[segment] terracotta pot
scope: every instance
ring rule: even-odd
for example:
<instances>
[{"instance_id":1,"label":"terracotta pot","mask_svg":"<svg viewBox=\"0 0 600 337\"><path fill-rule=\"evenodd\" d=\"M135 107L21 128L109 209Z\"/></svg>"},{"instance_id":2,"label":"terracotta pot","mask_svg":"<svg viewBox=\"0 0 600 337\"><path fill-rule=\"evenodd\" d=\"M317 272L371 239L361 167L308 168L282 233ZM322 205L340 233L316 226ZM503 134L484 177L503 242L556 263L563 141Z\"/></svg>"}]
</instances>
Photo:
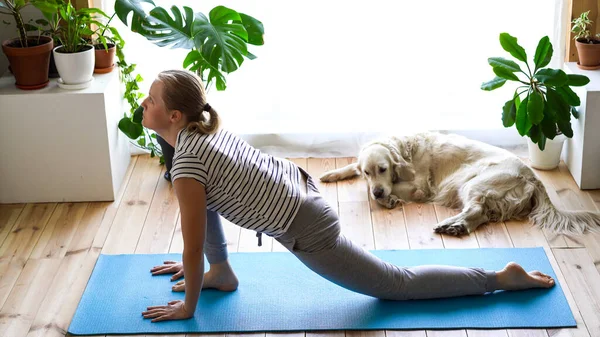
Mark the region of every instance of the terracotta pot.
<instances>
[{"instance_id":1,"label":"terracotta pot","mask_svg":"<svg viewBox=\"0 0 600 337\"><path fill-rule=\"evenodd\" d=\"M579 59L578 66L582 69L591 70L600 68L600 41L594 40L590 43L581 42L577 39L576 43Z\"/></svg>"},{"instance_id":2,"label":"terracotta pot","mask_svg":"<svg viewBox=\"0 0 600 337\"><path fill-rule=\"evenodd\" d=\"M24 90L40 89L48 85L49 81L49 71L50 55L54 46L52 38L44 36L40 36L38 44L38 37L32 37L28 38L28 43L30 47L24 48L20 47L19 38L7 40L2 43L2 48L9 61L11 71L15 77L17 87Z\"/></svg>"},{"instance_id":3,"label":"terracotta pot","mask_svg":"<svg viewBox=\"0 0 600 337\"><path fill-rule=\"evenodd\" d=\"M95 51L95 68L94 72L99 73L106 73L111 71L114 67L114 61L116 50L116 46L111 43L106 43L109 48L108 50L104 49L104 46L101 44L94 45Z\"/></svg>"}]
</instances>

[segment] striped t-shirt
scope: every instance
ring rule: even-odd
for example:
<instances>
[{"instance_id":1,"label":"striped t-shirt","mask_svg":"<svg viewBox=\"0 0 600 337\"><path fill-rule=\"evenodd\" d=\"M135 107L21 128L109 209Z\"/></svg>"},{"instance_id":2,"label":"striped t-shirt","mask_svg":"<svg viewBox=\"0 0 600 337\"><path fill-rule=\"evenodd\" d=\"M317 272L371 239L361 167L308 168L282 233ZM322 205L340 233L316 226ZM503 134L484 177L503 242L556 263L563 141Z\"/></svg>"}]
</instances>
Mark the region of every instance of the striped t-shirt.
<instances>
[{"instance_id":1,"label":"striped t-shirt","mask_svg":"<svg viewBox=\"0 0 600 337\"><path fill-rule=\"evenodd\" d=\"M184 129L178 133L171 171L172 182L181 177L188 177L197 180L205 187L207 200L207 209L218 213L230 222L245 228L276 237L282 235L287 230L298 210L301 202L300 171L294 163L285 159L273 157L254 148L236 135L222 129L214 134L207 135L188 131Z\"/></svg>"}]
</instances>

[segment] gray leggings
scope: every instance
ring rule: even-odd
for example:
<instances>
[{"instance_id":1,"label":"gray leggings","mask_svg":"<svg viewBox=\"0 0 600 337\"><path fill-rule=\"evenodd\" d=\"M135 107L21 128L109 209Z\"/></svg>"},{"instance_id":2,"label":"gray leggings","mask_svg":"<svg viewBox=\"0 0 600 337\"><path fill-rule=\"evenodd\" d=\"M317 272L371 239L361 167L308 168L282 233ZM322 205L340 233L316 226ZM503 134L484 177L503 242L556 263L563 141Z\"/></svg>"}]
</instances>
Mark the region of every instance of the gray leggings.
<instances>
[{"instance_id":1,"label":"gray leggings","mask_svg":"<svg viewBox=\"0 0 600 337\"><path fill-rule=\"evenodd\" d=\"M307 178L308 194L287 232L281 236L275 238L309 268L331 282L355 292L382 299L395 300L425 299L471 295L479 295L497 290L496 271L488 271L478 268L430 265L407 268L401 267L385 262L366 250L354 244L341 233L338 215L327 203L319 193L311 178L305 171L301 170ZM226 243L218 214L208 212L207 237L205 252L210 263L218 263L227 259Z\"/></svg>"}]
</instances>

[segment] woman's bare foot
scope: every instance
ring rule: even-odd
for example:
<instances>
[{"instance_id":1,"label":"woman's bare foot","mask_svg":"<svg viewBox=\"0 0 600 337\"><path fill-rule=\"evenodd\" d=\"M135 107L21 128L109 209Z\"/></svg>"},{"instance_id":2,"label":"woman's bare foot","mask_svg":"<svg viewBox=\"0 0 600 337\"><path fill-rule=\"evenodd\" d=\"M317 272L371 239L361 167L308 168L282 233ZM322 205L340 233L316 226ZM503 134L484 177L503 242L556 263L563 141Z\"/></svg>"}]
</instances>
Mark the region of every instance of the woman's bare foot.
<instances>
[{"instance_id":1,"label":"woman's bare foot","mask_svg":"<svg viewBox=\"0 0 600 337\"><path fill-rule=\"evenodd\" d=\"M202 289L215 289L228 292L234 291L237 289L239 282L228 261L217 264L211 264L209 271L204 274L203 285ZM180 292L185 291L185 280L183 280L178 282L172 287L173 291Z\"/></svg>"},{"instance_id":2,"label":"woman's bare foot","mask_svg":"<svg viewBox=\"0 0 600 337\"><path fill-rule=\"evenodd\" d=\"M549 288L555 286L555 281L550 276L537 271L526 272L520 265L514 262L510 262L500 271L496 273L497 277L498 287L499 290L521 290L533 288Z\"/></svg>"}]
</instances>

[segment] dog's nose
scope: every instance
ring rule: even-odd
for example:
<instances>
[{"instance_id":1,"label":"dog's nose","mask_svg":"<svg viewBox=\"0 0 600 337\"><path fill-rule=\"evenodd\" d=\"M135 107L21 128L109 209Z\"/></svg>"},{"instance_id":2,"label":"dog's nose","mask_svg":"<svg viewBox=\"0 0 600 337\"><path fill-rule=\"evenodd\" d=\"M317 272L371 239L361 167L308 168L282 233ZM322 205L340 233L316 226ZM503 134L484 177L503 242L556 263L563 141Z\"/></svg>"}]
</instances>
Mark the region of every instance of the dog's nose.
<instances>
[{"instance_id":1,"label":"dog's nose","mask_svg":"<svg viewBox=\"0 0 600 337\"><path fill-rule=\"evenodd\" d=\"M381 188L378 187L373 189L373 194L375 198L381 198L383 196L383 192L384 192L382 188Z\"/></svg>"}]
</instances>

